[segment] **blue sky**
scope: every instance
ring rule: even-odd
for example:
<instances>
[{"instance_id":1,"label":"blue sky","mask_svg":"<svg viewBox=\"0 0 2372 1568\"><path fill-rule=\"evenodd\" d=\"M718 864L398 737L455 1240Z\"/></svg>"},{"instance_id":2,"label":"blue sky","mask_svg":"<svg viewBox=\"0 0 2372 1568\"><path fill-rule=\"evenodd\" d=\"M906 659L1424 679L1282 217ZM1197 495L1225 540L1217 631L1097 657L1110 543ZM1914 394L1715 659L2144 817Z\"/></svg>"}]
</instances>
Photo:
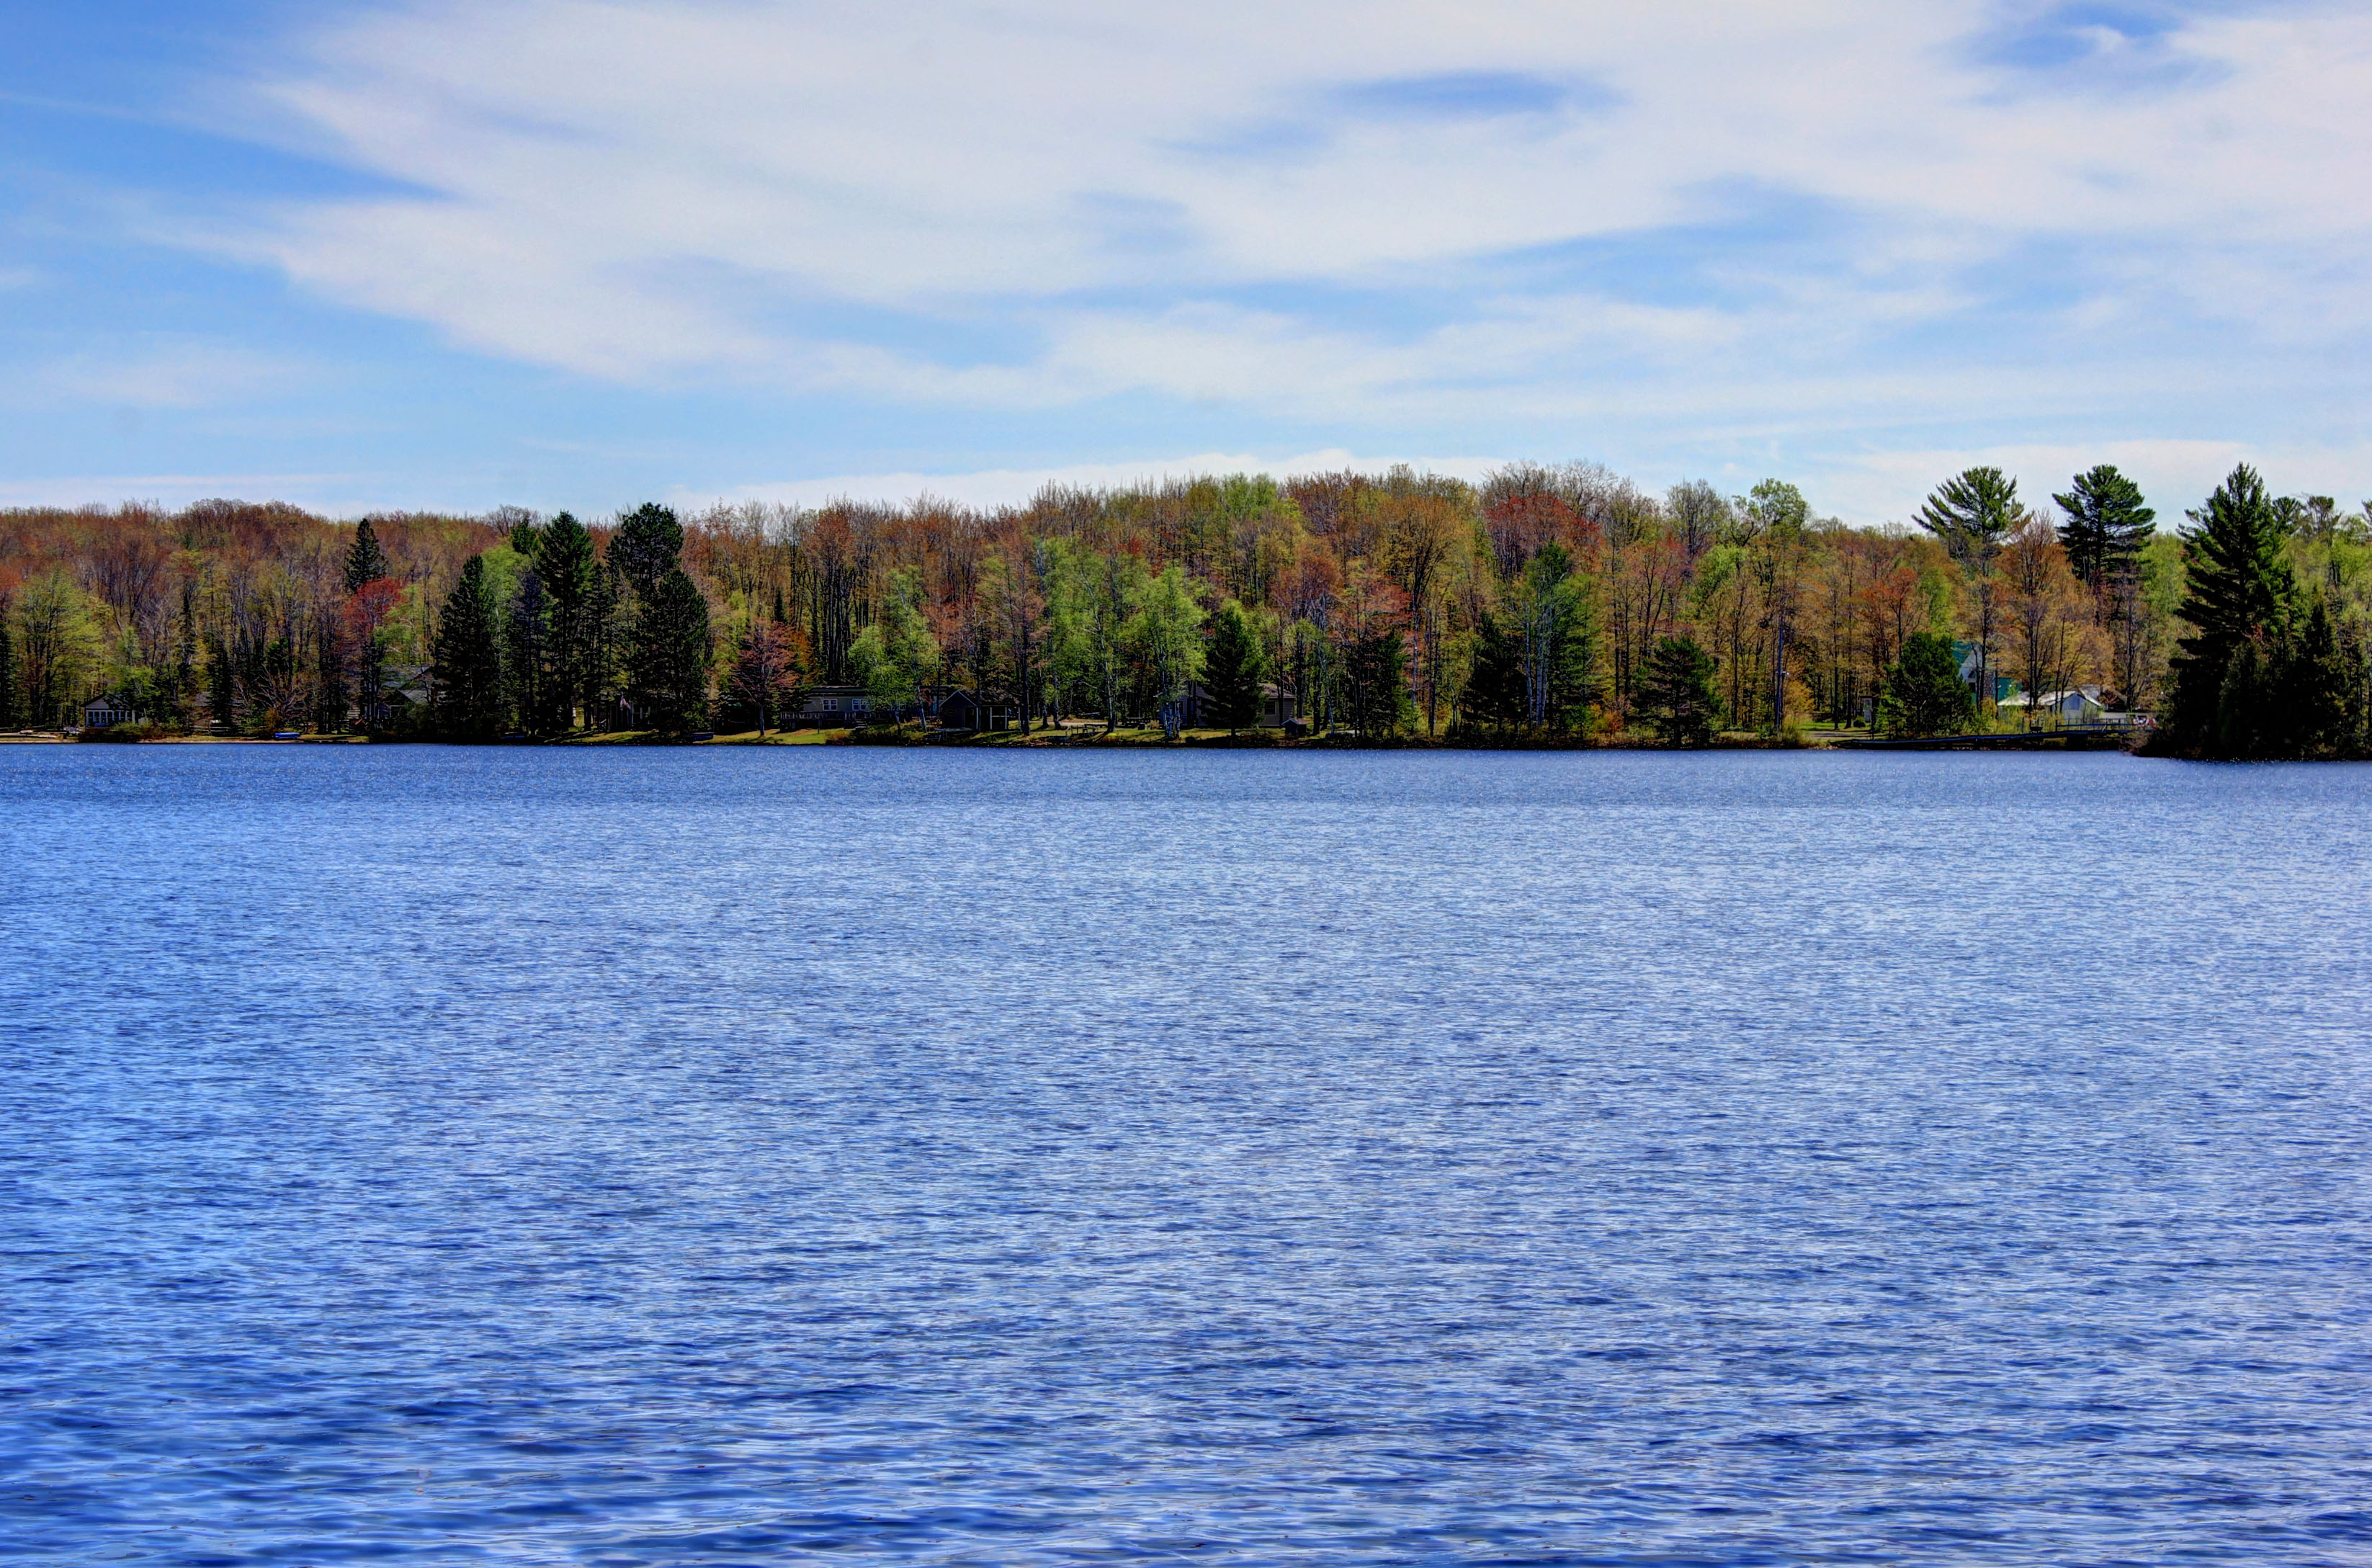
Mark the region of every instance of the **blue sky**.
<instances>
[{"instance_id":1,"label":"blue sky","mask_svg":"<svg viewBox=\"0 0 2372 1568\"><path fill-rule=\"evenodd\" d=\"M1974 459L2004 462L2037 500L2091 461L2120 461L2170 511L2248 457L2281 489L2372 496L2366 412L2372 143L2358 105L2372 71L2372 16L2355 6L1434 4L907 5L478 0L467 5L99 4L0 6L0 504L272 495L327 508L534 506L599 513L650 496L1021 495L1046 475L1110 480L1203 467L1411 460L1471 474L1503 458L1600 459L1647 482L1794 477L1821 509L1863 521L1903 517L1934 480Z\"/></svg>"}]
</instances>

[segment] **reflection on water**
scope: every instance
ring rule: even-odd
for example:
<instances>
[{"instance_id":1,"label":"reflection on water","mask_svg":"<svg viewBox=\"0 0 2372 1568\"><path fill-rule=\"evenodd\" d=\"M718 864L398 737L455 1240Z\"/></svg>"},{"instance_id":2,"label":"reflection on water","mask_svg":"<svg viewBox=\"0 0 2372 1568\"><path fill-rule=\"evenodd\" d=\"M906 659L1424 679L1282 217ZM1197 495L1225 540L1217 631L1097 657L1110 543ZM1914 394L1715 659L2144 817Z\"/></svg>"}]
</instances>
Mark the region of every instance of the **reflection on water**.
<instances>
[{"instance_id":1,"label":"reflection on water","mask_svg":"<svg viewBox=\"0 0 2372 1568\"><path fill-rule=\"evenodd\" d=\"M0 748L0 1549L22 1562L645 1563L1221 1562L1616 1563L2358 1562L2372 1551L2366 1144L2372 772L2150 764L2119 757L1130 754Z\"/></svg>"}]
</instances>

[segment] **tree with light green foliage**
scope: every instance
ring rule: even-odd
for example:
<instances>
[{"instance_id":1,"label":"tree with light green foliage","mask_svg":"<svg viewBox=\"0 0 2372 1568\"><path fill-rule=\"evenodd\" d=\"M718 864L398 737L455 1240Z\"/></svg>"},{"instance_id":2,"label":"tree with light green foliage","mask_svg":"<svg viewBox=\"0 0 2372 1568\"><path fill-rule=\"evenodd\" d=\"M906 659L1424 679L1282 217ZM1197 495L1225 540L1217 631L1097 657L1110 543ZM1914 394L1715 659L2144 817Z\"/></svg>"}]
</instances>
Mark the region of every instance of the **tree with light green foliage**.
<instances>
[{"instance_id":1,"label":"tree with light green foliage","mask_svg":"<svg viewBox=\"0 0 2372 1568\"><path fill-rule=\"evenodd\" d=\"M893 715L921 703L921 686L937 676L941 654L923 608L924 591L919 569L906 566L889 575L876 618L850 645L850 664L877 711L886 710Z\"/></svg>"},{"instance_id":2,"label":"tree with light green foliage","mask_svg":"<svg viewBox=\"0 0 2372 1568\"><path fill-rule=\"evenodd\" d=\"M1102 708L1107 734L1117 727L1129 676L1131 626L1142 606L1150 579L1142 556L1133 552L1064 548L1052 556L1048 625L1050 656L1064 685L1094 692Z\"/></svg>"},{"instance_id":3,"label":"tree with light green foliage","mask_svg":"<svg viewBox=\"0 0 2372 1568\"><path fill-rule=\"evenodd\" d=\"M1187 684L1198 679L1202 671L1203 651L1200 629L1206 615L1195 599L1181 565L1172 563L1145 586L1138 610L1131 623L1131 642L1150 670L1160 703L1181 700Z\"/></svg>"},{"instance_id":4,"label":"tree with light green foliage","mask_svg":"<svg viewBox=\"0 0 2372 1568\"><path fill-rule=\"evenodd\" d=\"M1569 553L1559 544L1543 545L1506 584L1502 598L1504 624L1513 642L1522 685L1522 722L1529 727L1560 732L1583 730L1598 693L1594 676L1596 627L1585 585Z\"/></svg>"},{"instance_id":5,"label":"tree with light green foliage","mask_svg":"<svg viewBox=\"0 0 2372 1568\"><path fill-rule=\"evenodd\" d=\"M25 717L32 726L47 728L76 722L75 709L84 699L102 646L87 597L64 571L54 570L26 581L17 597L18 642L16 656L25 702Z\"/></svg>"}]
</instances>

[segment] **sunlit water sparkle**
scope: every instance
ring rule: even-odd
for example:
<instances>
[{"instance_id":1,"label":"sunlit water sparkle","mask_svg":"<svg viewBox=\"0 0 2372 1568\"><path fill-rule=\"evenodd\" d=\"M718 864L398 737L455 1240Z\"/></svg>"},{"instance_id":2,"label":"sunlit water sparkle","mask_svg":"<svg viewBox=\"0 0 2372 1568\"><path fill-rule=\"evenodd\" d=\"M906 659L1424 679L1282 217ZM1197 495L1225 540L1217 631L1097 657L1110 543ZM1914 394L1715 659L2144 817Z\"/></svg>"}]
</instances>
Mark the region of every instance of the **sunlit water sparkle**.
<instances>
[{"instance_id":1,"label":"sunlit water sparkle","mask_svg":"<svg viewBox=\"0 0 2372 1568\"><path fill-rule=\"evenodd\" d=\"M2371 769L2196 767L2110 756L1133 753L0 747L0 1556L53 1563L2361 1563L2372 1559Z\"/></svg>"}]
</instances>

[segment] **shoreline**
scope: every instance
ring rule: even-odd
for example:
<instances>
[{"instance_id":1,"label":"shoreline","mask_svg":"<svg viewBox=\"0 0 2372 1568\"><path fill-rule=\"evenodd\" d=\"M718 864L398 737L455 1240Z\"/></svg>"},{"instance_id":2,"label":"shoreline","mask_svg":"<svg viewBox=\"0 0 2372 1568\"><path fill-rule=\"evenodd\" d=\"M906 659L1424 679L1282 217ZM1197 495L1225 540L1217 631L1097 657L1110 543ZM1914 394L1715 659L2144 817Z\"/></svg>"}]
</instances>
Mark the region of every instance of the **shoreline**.
<instances>
[{"instance_id":1,"label":"shoreline","mask_svg":"<svg viewBox=\"0 0 2372 1568\"><path fill-rule=\"evenodd\" d=\"M481 740L335 734L284 738L211 735L169 735L102 741L51 732L0 735L0 746L112 745L342 746L437 746L473 749L649 747L677 748L840 746L895 749L1328 751L1654 751L1657 752L1957 750L1961 751L2118 751L2145 755L2134 732L2109 730L2010 732L1893 739L1854 731L1818 731L1783 738L1731 734L1702 746L1678 746L1645 738L1436 738L1399 736L1373 742L1349 738L1287 738L1271 733L1191 732L1174 739L1153 733L1074 728L1029 734L876 735L843 729L676 737L633 731L527 738Z\"/></svg>"}]
</instances>

